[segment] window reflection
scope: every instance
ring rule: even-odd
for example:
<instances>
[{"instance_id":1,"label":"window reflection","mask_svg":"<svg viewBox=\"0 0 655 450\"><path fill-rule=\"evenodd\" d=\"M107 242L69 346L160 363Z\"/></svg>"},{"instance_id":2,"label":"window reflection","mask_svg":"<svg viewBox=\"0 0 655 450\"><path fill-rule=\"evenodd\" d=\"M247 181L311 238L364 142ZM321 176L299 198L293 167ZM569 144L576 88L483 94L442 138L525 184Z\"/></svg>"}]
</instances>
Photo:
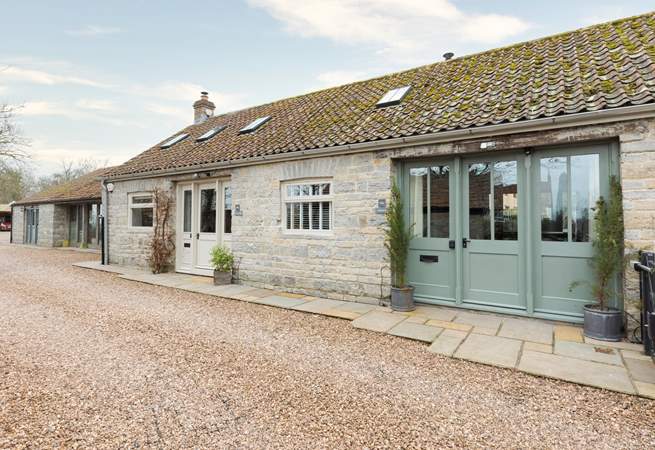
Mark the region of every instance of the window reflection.
<instances>
[{"instance_id":1,"label":"window reflection","mask_svg":"<svg viewBox=\"0 0 655 450\"><path fill-rule=\"evenodd\" d=\"M517 161L501 161L494 163L493 170L494 185L493 189L494 193L494 240L517 240L518 236L518 202L517 179Z\"/></svg>"},{"instance_id":2,"label":"window reflection","mask_svg":"<svg viewBox=\"0 0 655 450\"><path fill-rule=\"evenodd\" d=\"M577 155L571 157L571 215L572 241L577 242L588 242L593 232L593 215L595 204L599 197L599 154L591 154L589 155Z\"/></svg>"},{"instance_id":3,"label":"window reflection","mask_svg":"<svg viewBox=\"0 0 655 450\"><path fill-rule=\"evenodd\" d=\"M435 238L449 238L449 166L443 166L430 167L430 237Z\"/></svg>"},{"instance_id":4,"label":"window reflection","mask_svg":"<svg viewBox=\"0 0 655 450\"><path fill-rule=\"evenodd\" d=\"M428 218L427 214L428 186L428 168L413 168L409 170L410 177L409 181L410 197L409 209L410 217L410 226L413 226L414 233L423 237L428 237Z\"/></svg>"},{"instance_id":5,"label":"window reflection","mask_svg":"<svg viewBox=\"0 0 655 450\"><path fill-rule=\"evenodd\" d=\"M469 239L491 240L491 231L490 210L489 206L491 193L491 168L489 163L475 163L468 166L469 181Z\"/></svg>"},{"instance_id":6,"label":"window reflection","mask_svg":"<svg viewBox=\"0 0 655 450\"><path fill-rule=\"evenodd\" d=\"M540 164L541 233L543 241L566 241L568 238L568 184L567 161L567 157L553 157L549 158L542 158Z\"/></svg>"}]
</instances>

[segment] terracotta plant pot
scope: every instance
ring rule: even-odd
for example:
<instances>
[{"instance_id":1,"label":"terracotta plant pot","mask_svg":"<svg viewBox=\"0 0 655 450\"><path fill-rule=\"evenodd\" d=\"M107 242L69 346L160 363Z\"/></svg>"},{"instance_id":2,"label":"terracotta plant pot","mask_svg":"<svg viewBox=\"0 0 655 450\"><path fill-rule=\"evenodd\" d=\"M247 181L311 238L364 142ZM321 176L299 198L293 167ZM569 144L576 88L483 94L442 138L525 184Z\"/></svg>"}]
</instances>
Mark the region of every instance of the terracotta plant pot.
<instances>
[{"instance_id":1,"label":"terracotta plant pot","mask_svg":"<svg viewBox=\"0 0 655 450\"><path fill-rule=\"evenodd\" d=\"M230 271L220 271L214 270L214 285L227 285L232 284L232 272Z\"/></svg>"},{"instance_id":2,"label":"terracotta plant pot","mask_svg":"<svg viewBox=\"0 0 655 450\"><path fill-rule=\"evenodd\" d=\"M395 311L406 312L415 310L415 305L413 297L414 288L410 286L406 287L400 288L391 287L391 308Z\"/></svg>"},{"instance_id":3,"label":"terracotta plant pot","mask_svg":"<svg viewBox=\"0 0 655 450\"><path fill-rule=\"evenodd\" d=\"M623 314L620 310L613 308L609 308L605 310L601 310L597 305L584 305L584 335L591 338L606 341L620 341L622 337Z\"/></svg>"}]
</instances>

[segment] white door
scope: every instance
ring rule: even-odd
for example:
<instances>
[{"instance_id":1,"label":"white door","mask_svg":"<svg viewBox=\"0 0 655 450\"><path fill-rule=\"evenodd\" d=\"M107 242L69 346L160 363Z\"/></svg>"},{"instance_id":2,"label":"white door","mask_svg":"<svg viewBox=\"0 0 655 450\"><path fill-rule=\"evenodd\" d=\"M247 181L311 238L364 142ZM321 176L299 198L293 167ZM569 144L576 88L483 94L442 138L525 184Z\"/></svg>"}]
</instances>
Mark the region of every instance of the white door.
<instances>
[{"instance_id":1,"label":"white door","mask_svg":"<svg viewBox=\"0 0 655 450\"><path fill-rule=\"evenodd\" d=\"M193 238L193 184L179 186L178 194L178 205L180 205L180 216L178 220L178 240L177 270L187 272L191 272L193 268L193 251L194 253Z\"/></svg>"},{"instance_id":2,"label":"white door","mask_svg":"<svg viewBox=\"0 0 655 450\"><path fill-rule=\"evenodd\" d=\"M177 230L179 230L177 238L177 246L176 271L211 276L213 271L210 260L211 249L222 241L221 236L221 218L219 213L222 209L222 200L220 196L222 183L217 181L197 182L178 185L178 202L180 206L177 219Z\"/></svg>"}]
</instances>

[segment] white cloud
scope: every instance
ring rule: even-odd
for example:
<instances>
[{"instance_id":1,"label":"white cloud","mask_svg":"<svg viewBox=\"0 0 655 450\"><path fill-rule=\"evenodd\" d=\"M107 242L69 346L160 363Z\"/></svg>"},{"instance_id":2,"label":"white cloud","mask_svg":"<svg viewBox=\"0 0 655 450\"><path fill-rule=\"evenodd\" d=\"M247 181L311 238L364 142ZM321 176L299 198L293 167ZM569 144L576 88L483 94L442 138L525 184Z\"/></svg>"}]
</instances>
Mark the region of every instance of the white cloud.
<instances>
[{"instance_id":1,"label":"white cloud","mask_svg":"<svg viewBox=\"0 0 655 450\"><path fill-rule=\"evenodd\" d=\"M307 37L324 37L340 43L372 45L380 54L391 56L397 60L431 60L445 51L452 50L455 46L470 43L495 44L525 31L531 26L518 17L495 14L480 14L463 12L448 0L307 0L300 2L293 0L248 0L250 4L263 9L285 25L288 32Z\"/></svg>"},{"instance_id":2,"label":"white cloud","mask_svg":"<svg viewBox=\"0 0 655 450\"><path fill-rule=\"evenodd\" d=\"M93 99L79 99L75 104L78 108L95 111L108 112L115 112L119 111L119 109L115 102L111 100Z\"/></svg>"},{"instance_id":3,"label":"white cloud","mask_svg":"<svg viewBox=\"0 0 655 450\"><path fill-rule=\"evenodd\" d=\"M89 120L108 124L116 126L137 126L136 124L127 122L119 118L106 116L98 113L99 111L81 106L79 101L72 105L60 102L38 101L31 101L24 104L17 114L18 118L21 116L54 116L63 117L74 121ZM80 101L83 106L85 101Z\"/></svg>"},{"instance_id":4,"label":"white cloud","mask_svg":"<svg viewBox=\"0 0 655 450\"><path fill-rule=\"evenodd\" d=\"M156 114L166 116L172 117L180 120L184 123L191 123L193 116L193 112L190 107L188 108L184 108L168 105L152 103L145 106L146 111Z\"/></svg>"},{"instance_id":5,"label":"white cloud","mask_svg":"<svg viewBox=\"0 0 655 450\"><path fill-rule=\"evenodd\" d=\"M27 82L46 85L71 84L95 87L110 87L103 83L93 80L76 76L55 74L47 71L25 68L14 66L0 68L0 78L16 81Z\"/></svg>"},{"instance_id":6,"label":"white cloud","mask_svg":"<svg viewBox=\"0 0 655 450\"><path fill-rule=\"evenodd\" d=\"M0 94L3 94L7 92L9 87L5 86L0 85Z\"/></svg>"},{"instance_id":7,"label":"white cloud","mask_svg":"<svg viewBox=\"0 0 655 450\"><path fill-rule=\"evenodd\" d=\"M322 87L332 87L350 83L356 81L363 80L371 76L370 72L360 71L336 70L334 71L330 71L319 74L316 78L321 83Z\"/></svg>"},{"instance_id":8,"label":"white cloud","mask_svg":"<svg viewBox=\"0 0 655 450\"><path fill-rule=\"evenodd\" d=\"M70 36L79 37L95 37L120 33L124 30L116 27L106 27L94 25L87 25L78 29L72 30L66 30L65 33Z\"/></svg>"},{"instance_id":9,"label":"white cloud","mask_svg":"<svg viewBox=\"0 0 655 450\"><path fill-rule=\"evenodd\" d=\"M186 82L172 81L166 81L147 86L140 85L132 86L128 91L135 95L155 98L169 102L183 102L187 107L183 110L187 111L187 120L191 115L191 106L193 102L199 98L201 91L208 91L210 100L216 104L217 113L222 113L238 109L244 107L247 95L240 93L227 93L214 91L198 84ZM152 106L151 112L155 112L168 115L177 115L173 112L176 108L179 112L181 108L157 104Z\"/></svg>"}]
</instances>

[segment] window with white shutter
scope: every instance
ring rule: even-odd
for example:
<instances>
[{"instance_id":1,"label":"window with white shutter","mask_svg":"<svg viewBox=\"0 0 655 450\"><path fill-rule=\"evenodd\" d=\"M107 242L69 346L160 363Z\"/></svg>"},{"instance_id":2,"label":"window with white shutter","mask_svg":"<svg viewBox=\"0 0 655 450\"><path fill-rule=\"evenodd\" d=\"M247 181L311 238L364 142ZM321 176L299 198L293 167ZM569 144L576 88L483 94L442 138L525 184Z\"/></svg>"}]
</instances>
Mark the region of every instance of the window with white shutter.
<instances>
[{"instance_id":1,"label":"window with white shutter","mask_svg":"<svg viewBox=\"0 0 655 450\"><path fill-rule=\"evenodd\" d=\"M329 232L332 228L332 182L323 180L296 182L284 184L282 193L284 206L283 211L285 215L283 222L286 232L303 234L305 233L316 234Z\"/></svg>"}]
</instances>

